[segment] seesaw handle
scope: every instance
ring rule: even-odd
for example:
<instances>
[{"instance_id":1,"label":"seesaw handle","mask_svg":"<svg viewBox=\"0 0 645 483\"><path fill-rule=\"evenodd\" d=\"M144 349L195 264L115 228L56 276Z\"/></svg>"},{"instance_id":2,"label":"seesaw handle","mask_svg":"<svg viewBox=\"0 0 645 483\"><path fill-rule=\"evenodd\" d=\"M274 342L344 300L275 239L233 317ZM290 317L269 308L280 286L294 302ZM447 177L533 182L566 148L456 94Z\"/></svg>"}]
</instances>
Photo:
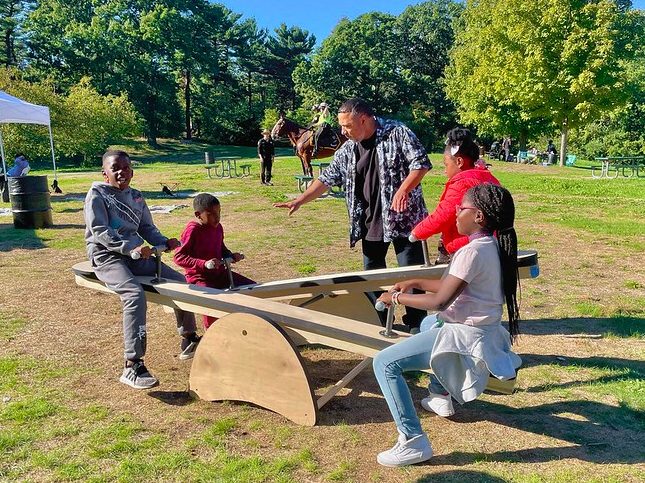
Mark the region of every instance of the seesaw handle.
<instances>
[{"instance_id":1,"label":"seesaw handle","mask_svg":"<svg viewBox=\"0 0 645 483\"><path fill-rule=\"evenodd\" d=\"M385 329L379 332L382 336L389 338L395 338L399 335L392 331L394 316L394 306L392 303L388 308L383 301L378 300L375 305L375 309L379 311L384 311L387 307L387 314L386 325Z\"/></svg>"},{"instance_id":2,"label":"seesaw handle","mask_svg":"<svg viewBox=\"0 0 645 483\"><path fill-rule=\"evenodd\" d=\"M426 266L430 266L429 255L427 243L427 240L423 239L425 240L421 240L424 260L424 265ZM419 239L413 234L415 233L411 233L408 238L411 243L413 243L419 241Z\"/></svg>"},{"instance_id":3,"label":"seesaw handle","mask_svg":"<svg viewBox=\"0 0 645 483\"><path fill-rule=\"evenodd\" d=\"M157 256L162 253L169 250L166 244L162 245L159 245L151 247L152 253L153 255ZM134 250L130 251L130 255L133 260L137 260L141 258L141 254L140 251Z\"/></svg>"}]
</instances>

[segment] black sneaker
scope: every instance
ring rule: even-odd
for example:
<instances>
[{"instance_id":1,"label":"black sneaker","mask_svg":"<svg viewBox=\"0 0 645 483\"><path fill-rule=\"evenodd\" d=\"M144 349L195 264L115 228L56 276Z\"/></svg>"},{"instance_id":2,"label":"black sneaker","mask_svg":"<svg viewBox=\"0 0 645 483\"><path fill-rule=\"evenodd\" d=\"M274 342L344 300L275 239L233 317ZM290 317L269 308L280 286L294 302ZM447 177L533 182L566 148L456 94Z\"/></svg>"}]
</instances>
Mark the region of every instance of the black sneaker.
<instances>
[{"instance_id":1,"label":"black sneaker","mask_svg":"<svg viewBox=\"0 0 645 483\"><path fill-rule=\"evenodd\" d=\"M124 367L123 373L120 378L120 382L130 386L131 387L137 389L148 389L158 385L158 379L151 375L145 366L142 360L134 362L131 366Z\"/></svg>"},{"instance_id":2,"label":"black sneaker","mask_svg":"<svg viewBox=\"0 0 645 483\"><path fill-rule=\"evenodd\" d=\"M188 360L193 358L196 350L201 338L195 334L193 334L188 337L182 338L181 345L181 352L179 356L179 360Z\"/></svg>"}]
</instances>

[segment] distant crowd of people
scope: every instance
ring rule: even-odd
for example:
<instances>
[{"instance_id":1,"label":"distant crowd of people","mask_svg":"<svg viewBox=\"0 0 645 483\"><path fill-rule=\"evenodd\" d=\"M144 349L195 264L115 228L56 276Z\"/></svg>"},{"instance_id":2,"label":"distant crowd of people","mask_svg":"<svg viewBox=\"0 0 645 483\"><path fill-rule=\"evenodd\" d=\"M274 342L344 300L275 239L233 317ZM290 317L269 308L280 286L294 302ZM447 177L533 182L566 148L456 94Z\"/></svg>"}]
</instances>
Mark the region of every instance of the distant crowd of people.
<instances>
[{"instance_id":1,"label":"distant crowd of people","mask_svg":"<svg viewBox=\"0 0 645 483\"><path fill-rule=\"evenodd\" d=\"M518 150L516 154L512 153L513 140L508 136L501 139L493 141L488 154L490 158L497 159L501 161L512 162L536 162L540 161L549 164L555 164L557 157L557 150L552 139L549 139L545 151L541 151L535 146L528 148L524 155L520 154L524 152Z\"/></svg>"}]
</instances>

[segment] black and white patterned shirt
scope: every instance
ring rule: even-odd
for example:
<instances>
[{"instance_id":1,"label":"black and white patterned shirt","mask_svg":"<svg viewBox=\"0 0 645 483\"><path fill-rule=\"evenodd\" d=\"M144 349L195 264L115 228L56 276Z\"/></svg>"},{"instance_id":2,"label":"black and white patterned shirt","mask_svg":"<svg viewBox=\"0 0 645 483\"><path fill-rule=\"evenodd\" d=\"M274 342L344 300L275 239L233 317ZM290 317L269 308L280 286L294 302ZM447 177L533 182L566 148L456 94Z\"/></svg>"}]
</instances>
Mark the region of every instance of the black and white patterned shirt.
<instances>
[{"instance_id":1,"label":"black and white patterned shirt","mask_svg":"<svg viewBox=\"0 0 645 483\"><path fill-rule=\"evenodd\" d=\"M398 213L390 209L394 195L412 170L428 169L432 168L425 149L414 133L403 124L397 121L377 117L376 147L379 166L384 242L390 242L396 238L407 237L415 226L428 215L420 184L408 194L408 210ZM365 236L361 221L365 208L355 189L357 154L355 141L348 140L336 152L333 160L318 179L327 186L342 186L345 191L350 224L349 233L352 247Z\"/></svg>"}]
</instances>

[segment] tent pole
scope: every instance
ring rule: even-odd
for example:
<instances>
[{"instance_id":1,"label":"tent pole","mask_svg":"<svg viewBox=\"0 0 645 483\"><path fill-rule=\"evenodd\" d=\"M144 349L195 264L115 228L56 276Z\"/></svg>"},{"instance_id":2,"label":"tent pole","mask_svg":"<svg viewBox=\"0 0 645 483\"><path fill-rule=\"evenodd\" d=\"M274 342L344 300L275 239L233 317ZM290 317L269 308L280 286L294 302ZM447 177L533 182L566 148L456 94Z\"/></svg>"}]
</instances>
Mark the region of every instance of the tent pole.
<instances>
[{"instance_id":1,"label":"tent pole","mask_svg":"<svg viewBox=\"0 0 645 483\"><path fill-rule=\"evenodd\" d=\"M0 128L0 154L2 158L3 175L4 175L6 180L6 174L7 172L5 155L3 141L2 135L2 131Z\"/></svg>"},{"instance_id":2,"label":"tent pole","mask_svg":"<svg viewBox=\"0 0 645 483\"><path fill-rule=\"evenodd\" d=\"M50 145L51 149L53 166L54 172L54 179L56 182L57 178L57 173L55 157L54 151L53 138L51 126L51 124L48 124L49 133L50 139Z\"/></svg>"}]
</instances>

